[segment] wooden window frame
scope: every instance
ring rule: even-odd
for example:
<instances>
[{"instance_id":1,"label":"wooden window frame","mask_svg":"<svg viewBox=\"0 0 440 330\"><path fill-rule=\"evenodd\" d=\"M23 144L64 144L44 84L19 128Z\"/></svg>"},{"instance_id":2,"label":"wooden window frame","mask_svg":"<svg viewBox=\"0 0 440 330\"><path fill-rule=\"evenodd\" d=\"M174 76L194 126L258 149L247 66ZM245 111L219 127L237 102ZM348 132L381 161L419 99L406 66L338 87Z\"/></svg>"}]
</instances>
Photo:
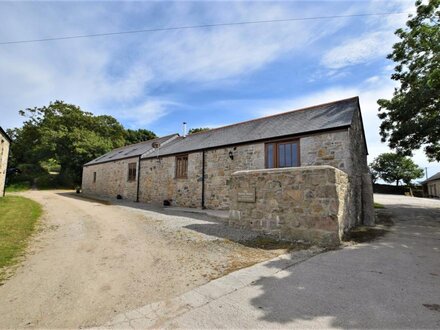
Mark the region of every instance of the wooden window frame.
<instances>
[{"instance_id":1,"label":"wooden window frame","mask_svg":"<svg viewBox=\"0 0 440 330\"><path fill-rule=\"evenodd\" d=\"M95 170L93 173L93 183L96 183L97 173Z\"/></svg>"},{"instance_id":2,"label":"wooden window frame","mask_svg":"<svg viewBox=\"0 0 440 330\"><path fill-rule=\"evenodd\" d=\"M300 139L296 138L294 139L285 139L275 140L268 142L265 143L265 151L264 155L265 159L265 168L287 168L285 167L280 167L279 164L278 150L278 146L282 144L295 143L296 143L297 147L297 165L291 167L297 167L301 166L300 151ZM272 167L268 167L268 162L269 160L267 156L268 154L268 146L272 144L273 146L274 144L273 157L273 162L274 166Z\"/></svg>"},{"instance_id":3,"label":"wooden window frame","mask_svg":"<svg viewBox=\"0 0 440 330\"><path fill-rule=\"evenodd\" d=\"M188 177L188 154L183 154L179 155L176 155L175 158L175 178L178 179L187 179ZM180 162L183 162L184 169L180 170L180 166L181 166Z\"/></svg>"},{"instance_id":4,"label":"wooden window frame","mask_svg":"<svg viewBox=\"0 0 440 330\"><path fill-rule=\"evenodd\" d=\"M128 172L127 181L130 182L136 181L137 173L137 163L135 162L130 162L132 163L128 163Z\"/></svg>"}]
</instances>

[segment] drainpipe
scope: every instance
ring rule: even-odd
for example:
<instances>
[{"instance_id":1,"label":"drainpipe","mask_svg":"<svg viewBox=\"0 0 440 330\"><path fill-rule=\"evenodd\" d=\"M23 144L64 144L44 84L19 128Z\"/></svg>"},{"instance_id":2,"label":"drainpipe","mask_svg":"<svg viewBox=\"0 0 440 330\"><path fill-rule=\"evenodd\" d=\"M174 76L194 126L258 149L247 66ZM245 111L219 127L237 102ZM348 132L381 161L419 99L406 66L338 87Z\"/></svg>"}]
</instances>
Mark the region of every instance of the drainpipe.
<instances>
[{"instance_id":1,"label":"drainpipe","mask_svg":"<svg viewBox=\"0 0 440 330\"><path fill-rule=\"evenodd\" d=\"M140 184L140 168L141 160L141 156L140 154L138 159L137 176L137 187L136 198L136 202L139 202L139 198Z\"/></svg>"},{"instance_id":2,"label":"drainpipe","mask_svg":"<svg viewBox=\"0 0 440 330\"><path fill-rule=\"evenodd\" d=\"M205 204L205 150L203 150L202 153L202 188L201 205L202 209L206 209Z\"/></svg>"}]
</instances>

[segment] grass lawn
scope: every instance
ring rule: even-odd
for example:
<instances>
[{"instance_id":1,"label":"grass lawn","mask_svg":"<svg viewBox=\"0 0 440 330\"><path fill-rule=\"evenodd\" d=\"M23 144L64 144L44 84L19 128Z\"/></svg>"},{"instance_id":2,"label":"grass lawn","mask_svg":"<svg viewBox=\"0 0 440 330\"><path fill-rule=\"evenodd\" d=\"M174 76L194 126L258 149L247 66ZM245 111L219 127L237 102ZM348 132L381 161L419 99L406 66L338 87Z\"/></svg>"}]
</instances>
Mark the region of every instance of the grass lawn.
<instances>
[{"instance_id":1,"label":"grass lawn","mask_svg":"<svg viewBox=\"0 0 440 330\"><path fill-rule=\"evenodd\" d=\"M42 213L42 208L39 204L27 198L16 196L6 196L4 197L0 197L0 282L2 279L2 269L6 266L12 265L23 252L27 244L27 240L34 230L38 219Z\"/></svg>"}]
</instances>

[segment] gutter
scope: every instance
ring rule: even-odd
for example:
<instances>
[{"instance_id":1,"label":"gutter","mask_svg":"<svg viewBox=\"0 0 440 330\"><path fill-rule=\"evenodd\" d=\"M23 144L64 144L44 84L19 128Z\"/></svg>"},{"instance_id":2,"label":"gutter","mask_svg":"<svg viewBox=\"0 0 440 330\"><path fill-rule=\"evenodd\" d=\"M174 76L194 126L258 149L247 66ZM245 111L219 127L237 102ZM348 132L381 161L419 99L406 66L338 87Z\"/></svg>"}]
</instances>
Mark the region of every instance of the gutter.
<instances>
[{"instance_id":1,"label":"gutter","mask_svg":"<svg viewBox=\"0 0 440 330\"><path fill-rule=\"evenodd\" d=\"M141 156L140 154L138 158L137 175L137 184L136 201L134 202L139 202L140 183L140 168L141 160Z\"/></svg>"}]
</instances>

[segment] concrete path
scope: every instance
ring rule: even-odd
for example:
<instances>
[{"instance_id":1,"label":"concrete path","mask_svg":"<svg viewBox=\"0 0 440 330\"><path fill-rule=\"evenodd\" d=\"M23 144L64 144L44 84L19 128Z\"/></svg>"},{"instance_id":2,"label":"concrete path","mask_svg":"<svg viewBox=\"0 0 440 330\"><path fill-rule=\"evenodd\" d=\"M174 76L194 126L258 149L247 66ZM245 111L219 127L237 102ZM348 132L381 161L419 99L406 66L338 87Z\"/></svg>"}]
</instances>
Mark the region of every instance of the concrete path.
<instances>
[{"instance_id":1,"label":"concrete path","mask_svg":"<svg viewBox=\"0 0 440 330\"><path fill-rule=\"evenodd\" d=\"M149 327L180 328L390 328L396 329L409 328L440 328L440 201L397 196L376 195L374 200L387 206L382 212L390 214L396 223L384 237L370 243L351 246L338 250L311 256L310 251L288 255L236 272L191 291L175 299L148 305L133 311L119 315L105 326L111 328L145 328Z\"/></svg>"}]
</instances>

